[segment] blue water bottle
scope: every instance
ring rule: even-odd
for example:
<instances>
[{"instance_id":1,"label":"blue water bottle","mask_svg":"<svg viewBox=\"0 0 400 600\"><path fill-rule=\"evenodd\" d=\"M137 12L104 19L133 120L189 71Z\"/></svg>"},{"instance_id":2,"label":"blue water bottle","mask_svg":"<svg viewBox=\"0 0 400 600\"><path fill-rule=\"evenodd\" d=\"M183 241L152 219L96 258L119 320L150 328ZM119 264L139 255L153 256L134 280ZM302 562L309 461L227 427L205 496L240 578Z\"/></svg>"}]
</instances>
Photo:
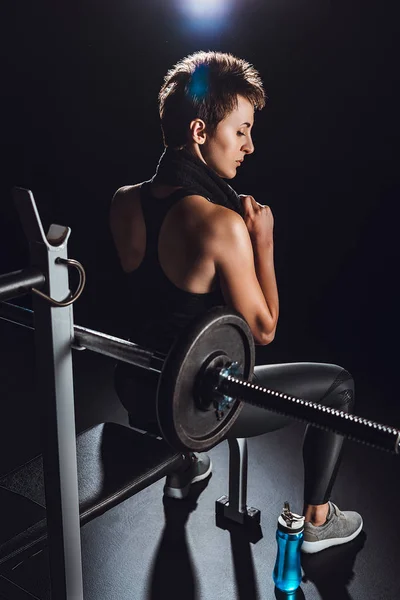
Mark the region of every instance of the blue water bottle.
<instances>
[{"instance_id":1,"label":"blue water bottle","mask_svg":"<svg viewBox=\"0 0 400 600\"><path fill-rule=\"evenodd\" d=\"M299 587L302 577L300 557L300 548L303 540L304 522L304 517L291 512L289 503L285 502L281 515L279 516L276 534L277 546L277 554L276 561L273 573L273 579L276 587L280 590L287 592L295 591Z\"/></svg>"}]
</instances>

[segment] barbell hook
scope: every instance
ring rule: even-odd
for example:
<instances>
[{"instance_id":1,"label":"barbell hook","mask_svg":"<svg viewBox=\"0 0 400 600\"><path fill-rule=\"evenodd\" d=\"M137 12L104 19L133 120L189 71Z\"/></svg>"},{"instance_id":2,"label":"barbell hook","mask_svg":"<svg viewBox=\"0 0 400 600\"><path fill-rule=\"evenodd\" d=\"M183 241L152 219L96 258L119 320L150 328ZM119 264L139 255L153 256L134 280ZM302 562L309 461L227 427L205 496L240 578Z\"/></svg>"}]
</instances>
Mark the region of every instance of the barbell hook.
<instances>
[{"instance_id":1,"label":"barbell hook","mask_svg":"<svg viewBox=\"0 0 400 600\"><path fill-rule=\"evenodd\" d=\"M73 259L66 259L59 257L54 260L58 264L66 264L67 266L71 266L77 269L79 274L79 281L77 289L74 294L70 295L69 299L63 301L59 301L55 300L46 294L35 288L32 288L32 292L40 296L47 301L52 305L58 307L66 307L72 304L79 298L82 293L86 283L86 274L84 268L81 263Z\"/></svg>"}]
</instances>

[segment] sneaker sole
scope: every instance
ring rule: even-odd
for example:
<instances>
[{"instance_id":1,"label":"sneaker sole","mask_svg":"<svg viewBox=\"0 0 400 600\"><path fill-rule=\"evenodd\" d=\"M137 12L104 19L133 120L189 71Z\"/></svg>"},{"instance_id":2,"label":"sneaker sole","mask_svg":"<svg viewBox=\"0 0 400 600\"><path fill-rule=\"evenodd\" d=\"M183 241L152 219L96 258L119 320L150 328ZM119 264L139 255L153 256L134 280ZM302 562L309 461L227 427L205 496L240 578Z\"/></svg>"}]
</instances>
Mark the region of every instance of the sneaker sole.
<instances>
[{"instance_id":1,"label":"sneaker sole","mask_svg":"<svg viewBox=\"0 0 400 600\"><path fill-rule=\"evenodd\" d=\"M164 486L164 495L171 498L178 499L184 499L188 495L191 485L195 483L199 482L207 478L210 474L212 470L212 462L210 459L210 465L206 472L193 478L184 488L175 488Z\"/></svg>"},{"instance_id":2,"label":"sneaker sole","mask_svg":"<svg viewBox=\"0 0 400 600\"><path fill-rule=\"evenodd\" d=\"M363 522L361 522L360 526L354 533L349 536L345 538L342 537L338 538L329 538L321 541L313 542L303 541L301 547L301 551L305 553L310 554L316 553L323 550L336 545L340 545L351 541L360 533L363 527Z\"/></svg>"}]
</instances>

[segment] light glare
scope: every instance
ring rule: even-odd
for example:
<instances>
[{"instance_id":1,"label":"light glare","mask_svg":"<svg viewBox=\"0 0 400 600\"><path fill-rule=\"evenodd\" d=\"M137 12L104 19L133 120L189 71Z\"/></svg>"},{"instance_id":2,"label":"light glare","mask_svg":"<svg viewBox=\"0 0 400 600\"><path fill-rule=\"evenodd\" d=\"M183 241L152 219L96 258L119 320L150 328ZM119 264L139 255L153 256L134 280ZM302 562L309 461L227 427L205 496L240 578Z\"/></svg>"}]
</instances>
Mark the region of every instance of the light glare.
<instances>
[{"instance_id":1,"label":"light glare","mask_svg":"<svg viewBox=\"0 0 400 600\"><path fill-rule=\"evenodd\" d=\"M183 0L183 7L188 14L197 17L207 18L214 17L220 17L226 14L228 6L228 0Z\"/></svg>"},{"instance_id":2,"label":"light glare","mask_svg":"<svg viewBox=\"0 0 400 600\"><path fill-rule=\"evenodd\" d=\"M228 18L233 0L177 0L178 8L185 18L187 24L192 28L196 30L219 30L228 24Z\"/></svg>"}]
</instances>

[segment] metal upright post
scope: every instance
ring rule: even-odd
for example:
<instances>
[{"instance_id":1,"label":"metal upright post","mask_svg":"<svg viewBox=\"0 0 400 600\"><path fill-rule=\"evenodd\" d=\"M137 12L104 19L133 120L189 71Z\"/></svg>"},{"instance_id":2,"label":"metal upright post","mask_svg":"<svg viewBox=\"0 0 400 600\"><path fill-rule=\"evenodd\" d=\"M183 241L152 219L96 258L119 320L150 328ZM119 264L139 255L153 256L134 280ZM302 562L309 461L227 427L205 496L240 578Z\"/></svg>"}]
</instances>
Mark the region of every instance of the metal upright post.
<instances>
[{"instance_id":1,"label":"metal upright post","mask_svg":"<svg viewBox=\"0 0 400 600\"><path fill-rule=\"evenodd\" d=\"M225 515L235 521L243 524L247 511L247 467L248 465L247 438L228 438L229 448L229 504L225 511Z\"/></svg>"},{"instance_id":2,"label":"metal upright post","mask_svg":"<svg viewBox=\"0 0 400 600\"><path fill-rule=\"evenodd\" d=\"M76 450L76 441L71 345L73 338L73 317L72 306L52 306L42 297L34 294L34 307L36 359L38 392L43 418L42 438L51 587L53 600L83 600L83 591ZM47 282L44 291L56 301L64 301L69 295L68 267L59 260L67 258L67 243L70 233L70 228L52 225L47 236L45 235L32 193L28 190L15 188L14 197L25 233L29 241L32 266L39 268L44 274Z\"/></svg>"}]
</instances>

